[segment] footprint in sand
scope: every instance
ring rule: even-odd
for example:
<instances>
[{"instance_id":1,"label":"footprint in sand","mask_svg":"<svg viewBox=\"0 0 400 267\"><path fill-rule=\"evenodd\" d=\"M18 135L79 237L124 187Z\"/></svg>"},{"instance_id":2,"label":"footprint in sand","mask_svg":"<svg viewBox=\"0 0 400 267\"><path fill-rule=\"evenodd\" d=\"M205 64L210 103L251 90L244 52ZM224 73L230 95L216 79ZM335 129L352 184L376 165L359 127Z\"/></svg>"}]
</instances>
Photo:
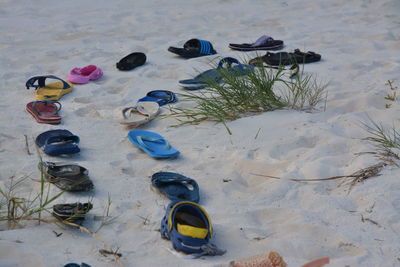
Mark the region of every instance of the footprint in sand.
<instances>
[{"instance_id":1,"label":"footprint in sand","mask_svg":"<svg viewBox=\"0 0 400 267\"><path fill-rule=\"evenodd\" d=\"M77 103L80 103L87 104L93 101L91 99L90 97L80 97L78 98L74 98L74 100L73 101Z\"/></svg>"},{"instance_id":2,"label":"footprint in sand","mask_svg":"<svg viewBox=\"0 0 400 267\"><path fill-rule=\"evenodd\" d=\"M318 137L301 137L291 142L280 144L277 145L270 150L269 154L272 158L277 159L281 159L283 158L287 159L287 154L296 155L300 153L305 149L307 149L315 147L318 141Z\"/></svg>"},{"instance_id":3,"label":"footprint in sand","mask_svg":"<svg viewBox=\"0 0 400 267\"><path fill-rule=\"evenodd\" d=\"M78 116L81 117L88 117L95 118L93 117L100 118L101 118L101 116L98 111L92 108L88 107L78 108L74 113Z\"/></svg>"}]
</instances>

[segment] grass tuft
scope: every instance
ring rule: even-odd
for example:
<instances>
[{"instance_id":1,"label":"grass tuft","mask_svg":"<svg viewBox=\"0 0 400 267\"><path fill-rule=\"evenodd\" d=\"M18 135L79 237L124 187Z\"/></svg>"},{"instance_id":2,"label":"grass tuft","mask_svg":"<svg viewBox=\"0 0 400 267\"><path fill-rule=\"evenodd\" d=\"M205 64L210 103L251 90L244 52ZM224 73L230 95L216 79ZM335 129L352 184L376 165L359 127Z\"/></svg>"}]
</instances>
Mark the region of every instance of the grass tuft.
<instances>
[{"instance_id":1,"label":"grass tuft","mask_svg":"<svg viewBox=\"0 0 400 267\"><path fill-rule=\"evenodd\" d=\"M302 71L298 71L298 65L294 75L288 75L283 66L275 68L268 68L260 67L252 69L245 75L239 76L226 69L220 69L219 73L224 82L221 84L211 80L206 81L207 87L197 91L188 91L187 93L179 94L180 100L190 102L195 104L190 108L174 107L170 107L170 115L178 120L179 125L186 124L196 124L206 121L214 121L218 123L223 123L226 127L226 122L238 119L247 116L280 109L287 108L298 110L315 110L321 102L326 102L326 94L325 90L328 84L319 83L312 74L306 74Z\"/></svg>"}]
</instances>

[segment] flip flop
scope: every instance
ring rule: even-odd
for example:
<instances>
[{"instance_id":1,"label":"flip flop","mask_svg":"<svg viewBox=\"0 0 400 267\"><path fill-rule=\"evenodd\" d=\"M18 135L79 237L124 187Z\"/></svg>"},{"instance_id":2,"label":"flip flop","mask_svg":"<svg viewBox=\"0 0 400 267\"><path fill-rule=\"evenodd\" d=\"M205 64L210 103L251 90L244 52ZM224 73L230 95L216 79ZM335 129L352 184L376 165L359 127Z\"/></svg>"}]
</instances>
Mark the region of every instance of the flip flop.
<instances>
[{"instance_id":1,"label":"flip flop","mask_svg":"<svg viewBox=\"0 0 400 267\"><path fill-rule=\"evenodd\" d=\"M121 59L117 64L116 62L116 67L120 70L124 71L131 70L135 68L143 65L146 61L146 56L144 53L138 52L134 52Z\"/></svg>"},{"instance_id":2,"label":"flip flop","mask_svg":"<svg viewBox=\"0 0 400 267\"><path fill-rule=\"evenodd\" d=\"M123 119L120 123L121 124L130 127L138 127L142 125L147 123L155 118L159 112L160 111L159 104L155 102L149 101L144 101L142 102L138 102L136 106L124 108L122 111L122 115Z\"/></svg>"},{"instance_id":3,"label":"flip flop","mask_svg":"<svg viewBox=\"0 0 400 267\"><path fill-rule=\"evenodd\" d=\"M38 135L35 141L37 146L43 150L47 154L51 156L55 156L67 154L74 154L80 152L80 148L78 147L79 141L79 136L73 135L70 131L66 130L49 130Z\"/></svg>"},{"instance_id":4,"label":"flip flop","mask_svg":"<svg viewBox=\"0 0 400 267\"><path fill-rule=\"evenodd\" d=\"M199 195L199 187L196 181L190 178L184 176L180 174L171 172L159 172L152 175L151 181L153 186L166 195L169 199L173 201L178 200L185 200L198 203L200 198Z\"/></svg>"},{"instance_id":5,"label":"flip flop","mask_svg":"<svg viewBox=\"0 0 400 267\"><path fill-rule=\"evenodd\" d=\"M47 162L40 162L38 166L39 170L44 174L44 177L48 182L52 183L64 191L78 192L79 191L87 191L92 190L94 186L88 175L88 170L85 168L76 164L61 163Z\"/></svg>"},{"instance_id":6,"label":"flip flop","mask_svg":"<svg viewBox=\"0 0 400 267\"><path fill-rule=\"evenodd\" d=\"M197 39L190 39L184 44L183 48L171 47L168 48L168 52L169 51L178 55L185 58L193 58L203 56L212 55L217 53L214 49L212 45L209 41Z\"/></svg>"},{"instance_id":7,"label":"flip flop","mask_svg":"<svg viewBox=\"0 0 400 267\"><path fill-rule=\"evenodd\" d=\"M53 213L52 211L53 216L59 219L59 220L66 221L74 223L81 224L85 218L86 213L90 211L93 207L94 206L90 203L82 203L76 202L78 203L58 204L54 205L53 208Z\"/></svg>"},{"instance_id":8,"label":"flip flop","mask_svg":"<svg viewBox=\"0 0 400 267\"><path fill-rule=\"evenodd\" d=\"M253 43L234 44L232 43L229 44L229 48L240 51L247 51L264 50L268 50L281 49L285 43L281 40L274 40L272 37L264 35L259 38Z\"/></svg>"},{"instance_id":9,"label":"flip flop","mask_svg":"<svg viewBox=\"0 0 400 267\"><path fill-rule=\"evenodd\" d=\"M163 137L156 133L148 131L138 130L131 130L128 134L128 138L132 143L145 152L151 157L156 158L170 158L177 157L180 152L171 146Z\"/></svg>"},{"instance_id":10,"label":"flip flop","mask_svg":"<svg viewBox=\"0 0 400 267\"><path fill-rule=\"evenodd\" d=\"M221 59L216 69L211 69L204 72L198 75L192 79L180 80L179 83L182 87L188 90L196 90L206 88L211 83L221 83L223 79L223 75L221 75L221 72L225 71L232 74L239 76L245 75L249 73L254 67L249 65L241 64L237 59L230 57L226 57Z\"/></svg>"},{"instance_id":11,"label":"flip flop","mask_svg":"<svg viewBox=\"0 0 400 267\"><path fill-rule=\"evenodd\" d=\"M249 61L249 64L259 66L265 63L269 65L276 66L282 65L301 64L316 62L321 60L321 55L311 51L306 52L302 52L298 49L295 49L294 52L281 52L275 53L267 52L265 56L255 58Z\"/></svg>"},{"instance_id":12,"label":"flip flop","mask_svg":"<svg viewBox=\"0 0 400 267\"><path fill-rule=\"evenodd\" d=\"M85 84L89 82L91 80L96 80L102 77L104 75L103 74L102 70L98 67L94 65L88 65L88 66L81 68L73 68L70 72L67 77L67 80L75 84Z\"/></svg>"},{"instance_id":13,"label":"flip flop","mask_svg":"<svg viewBox=\"0 0 400 267\"><path fill-rule=\"evenodd\" d=\"M26 111L30 113L35 119L36 121L40 123L55 124L59 124L61 121L61 116L57 114L59 112L61 108L61 104L58 102L38 101L34 101L29 103L26 105Z\"/></svg>"},{"instance_id":14,"label":"flip flop","mask_svg":"<svg viewBox=\"0 0 400 267\"><path fill-rule=\"evenodd\" d=\"M138 100L138 102L145 102L147 101L156 102L161 106L168 104L177 102L177 100L178 100L176 96L173 92L166 90L156 90L148 92L146 96Z\"/></svg>"},{"instance_id":15,"label":"flip flop","mask_svg":"<svg viewBox=\"0 0 400 267\"><path fill-rule=\"evenodd\" d=\"M35 95L38 100L42 100L53 101L59 100L63 95L70 93L73 89L72 83L63 80L53 75L47 75L43 76L35 76L30 78L26 83L26 88L28 89L34 86L35 90ZM45 83L46 79L52 79L59 80L58 82L54 82L46 85ZM34 83L37 82L37 84Z\"/></svg>"},{"instance_id":16,"label":"flip flop","mask_svg":"<svg viewBox=\"0 0 400 267\"><path fill-rule=\"evenodd\" d=\"M203 247L207 245L212 237L213 233L212 228L211 221L207 213L199 204L188 201L173 201L167 206L166 213L161 222L160 232L163 239L171 240L174 250L181 251L187 253L204 253Z\"/></svg>"}]
</instances>

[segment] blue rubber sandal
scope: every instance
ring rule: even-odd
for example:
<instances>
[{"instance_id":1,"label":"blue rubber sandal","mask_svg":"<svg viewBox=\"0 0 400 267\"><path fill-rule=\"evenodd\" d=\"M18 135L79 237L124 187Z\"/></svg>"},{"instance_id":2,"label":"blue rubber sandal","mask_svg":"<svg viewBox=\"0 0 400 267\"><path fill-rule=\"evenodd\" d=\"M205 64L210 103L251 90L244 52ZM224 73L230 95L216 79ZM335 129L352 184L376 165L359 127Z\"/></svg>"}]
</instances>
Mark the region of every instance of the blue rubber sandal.
<instances>
[{"instance_id":1,"label":"blue rubber sandal","mask_svg":"<svg viewBox=\"0 0 400 267\"><path fill-rule=\"evenodd\" d=\"M159 172L152 175L151 181L153 186L166 195L169 199L173 201L178 200L185 200L198 203L200 198L199 195L199 187L196 181L192 179L177 173L169 172Z\"/></svg>"},{"instance_id":2,"label":"blue rubber sandal","mask_svg":"<svg viewBox=\"0 0 400 267\"><path fill-rule=\"evenodd\" d=\"M145 152L150 156L154 158L171 158L176 157L181 153L174 148L160 135L156 133L148 131L140 130L131 130L128 134L128 138L132 143Z\"/></svg>"},{"instance_id":3,"label":"blue rubber sandal","mask_svg":"<svg viewBox=\"0 0 400 267\"><path fill-rule=\"evenodd\" d=\"M55 156L67 154L74 154L80 152L80 148L78 146L80 140L78 136L74 135L68 130L49 130L38 135L35 141L37 146L41 148L45 153L51 156Z\"/></svg>"},{"instance_id":4,"label":"blue rubber sandal","mask_svg":"<svg viewBox=\"0 0 400 267\"><path fill-rule=\"evenodd\" d=\"M138 102L150 101L155 102L156 102L161 106L168 104L177 102L177 98L175 94L173 92L166 90L156 90L148 92L146 96L138 100Z\"/></svg>"},{"instance_id":5,"label":"blue rubber sandal","mask_svg":"<svg viewBox=\"0 0 400 267\"><path fill-rule=\"evenodd\" d=\"M222 255L227 251L218 248L218 247L210 242L213 235L213 231L210 218L207 213L199 204L188 201L173 201L167 206L166 213L161 222L161 227L160 229L161 237L171 241L174 249L186 253L190 253L193 258L197 258L206 255L213 256L218 255Z\"/></svg>"},{"instance_id":6,"label":"blue rubber sandal","mask_svg":"<svg viewBox=\"0 0 400 267\"><path fill-rule=\"evenodd\" d=\"M174 249L187 253L201 253L204 251L200 248L209 242L212 236L212 227L210 219L207 213L199 204L188 201L172 201L167 208L166 213L161 222L161 236L166 239L171 240Z\"/></svg>"},{"instance_id":7,"label":"blue rubber sandal","mask_svg":"<svg viewBox=\"0 0 400 267\"><path fill-rule=\"evenodd\" d=\"M218 84L223 82L223 76L221 76L221 71L227 71L235 75L240 76L248 74L254 67L254 66L242 64L236 59L231 57L226 57L221 59L216 69L211 69L204 72L198 75L192 79L180 80L179 83L181 86L188 90L196 90L205 88L211 83L218 83Z\"/></svg>"}]
</instances>

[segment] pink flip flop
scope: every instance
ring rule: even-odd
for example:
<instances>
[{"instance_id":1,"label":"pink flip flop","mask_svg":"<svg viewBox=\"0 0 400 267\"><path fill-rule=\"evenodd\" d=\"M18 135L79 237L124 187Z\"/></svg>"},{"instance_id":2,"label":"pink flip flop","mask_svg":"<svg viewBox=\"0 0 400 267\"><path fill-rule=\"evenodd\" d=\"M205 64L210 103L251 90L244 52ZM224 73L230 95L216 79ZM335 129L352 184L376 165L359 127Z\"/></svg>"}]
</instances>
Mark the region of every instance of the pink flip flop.
<instances>
[{"instance_id":1,"label":"pink flip flop","mask_svg":"<svg viewBox=\"0 0 400 267\"><path fill-rule=\"evenodd\" d=\"M89 82L89 80L94 80L98 79L103 76L103 74L102 70L98 67L94 65L88 65L88 66L81 68L75 68L71 70L67 77L67 80L75 84L85 84Z\"/></svg>"}]
</instances>

